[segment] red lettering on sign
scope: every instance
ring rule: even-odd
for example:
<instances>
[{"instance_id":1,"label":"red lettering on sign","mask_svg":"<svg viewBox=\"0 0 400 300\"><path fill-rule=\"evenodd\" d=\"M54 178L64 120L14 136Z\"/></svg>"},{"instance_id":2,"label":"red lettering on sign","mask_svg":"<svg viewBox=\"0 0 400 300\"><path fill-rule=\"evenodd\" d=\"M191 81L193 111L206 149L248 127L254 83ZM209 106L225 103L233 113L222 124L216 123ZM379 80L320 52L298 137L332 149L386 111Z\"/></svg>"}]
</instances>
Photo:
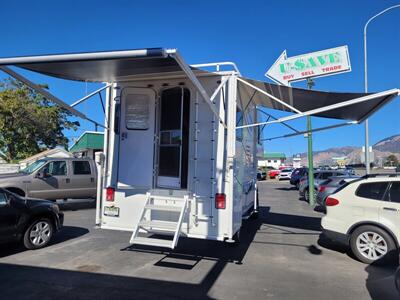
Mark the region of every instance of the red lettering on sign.
<instances>
[{"instance_id":1,"label":"red lettering on sign","mask_svg":"<svg viewBox=\"0 0 400 300\"><path fill-rule=\"evenodd\" d=\"M312 70L310 71L306 71L301 73L301 76L310 76L315 74Z\"/></svg>"},{"instance_id":2,"label":"red lettering on sign","mask_svg":"<svg viewBox=\"0 0 400 300\"><path fill-rule=\"evenodd\" d=\"M289 80L294 78L294 76L292 73L291 75L287 75L283 76L284 81L285 80Z\"/></svg>"},{"instance_id":3,"label":"red lettering on sign","mask_svg":"<svg viewBox=\"0 0 400 300\"><path fill-rule=\"evenodd\" d=\"M343 67L340 65L335 65L337 66L333 66L322 68L323 73L324 72L327 72L340 70Z\"/></svg>"}]
</instances>

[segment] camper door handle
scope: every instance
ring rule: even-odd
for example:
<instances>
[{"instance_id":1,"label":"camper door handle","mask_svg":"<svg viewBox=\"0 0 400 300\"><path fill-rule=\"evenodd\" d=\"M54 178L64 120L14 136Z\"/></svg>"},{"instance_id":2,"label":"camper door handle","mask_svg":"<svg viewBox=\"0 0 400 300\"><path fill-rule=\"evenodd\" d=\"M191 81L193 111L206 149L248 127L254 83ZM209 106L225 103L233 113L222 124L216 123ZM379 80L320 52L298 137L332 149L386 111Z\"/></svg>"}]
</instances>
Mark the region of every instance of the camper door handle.
<instances>
[{"instance_id":1,"label":"camper door handle","mask_svg":"<svg viewBox=\"0 0 400 300\"><path fill-rule=\"evenodd\" d=\"M70 183L70 179L68 178L66 178L66 183Z\"/></svg>"}]
</instances>

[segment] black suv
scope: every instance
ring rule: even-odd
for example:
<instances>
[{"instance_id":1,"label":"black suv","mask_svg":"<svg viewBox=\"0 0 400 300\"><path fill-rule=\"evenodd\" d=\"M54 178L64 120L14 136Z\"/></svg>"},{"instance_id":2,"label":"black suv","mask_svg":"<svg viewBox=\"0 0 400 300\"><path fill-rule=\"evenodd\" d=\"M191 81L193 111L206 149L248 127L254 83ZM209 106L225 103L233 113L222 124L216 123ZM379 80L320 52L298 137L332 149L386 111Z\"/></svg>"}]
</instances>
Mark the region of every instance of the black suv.
<instances>
[{"instance_id":1,"label":"black suv","mask_svg":"<svg viewBox=\"0 0 400 300\"><path fill-rule=\"evenodd\" d=\"M24 245L27 249L37 249L45 247L51 240L55 232L61 229L63 222L63 215L59 210L58 205L48 200L33 199L23 198L0 187L0 242L22 241Z\"/></svg>"},{"instance_id":2,"label":"black suv","mask_svg":"<svg viewBox=\"0 0 400 300\"><path fill-rule=\"evenodd\" d=\"M308 174L308 168L304 167L300 167L302 168L296 168L292 173L290 180L290 184L294 185L297 188L295 189L299 189L299 184L300 178L307 174Z\"/></svg>"}]
</instances>

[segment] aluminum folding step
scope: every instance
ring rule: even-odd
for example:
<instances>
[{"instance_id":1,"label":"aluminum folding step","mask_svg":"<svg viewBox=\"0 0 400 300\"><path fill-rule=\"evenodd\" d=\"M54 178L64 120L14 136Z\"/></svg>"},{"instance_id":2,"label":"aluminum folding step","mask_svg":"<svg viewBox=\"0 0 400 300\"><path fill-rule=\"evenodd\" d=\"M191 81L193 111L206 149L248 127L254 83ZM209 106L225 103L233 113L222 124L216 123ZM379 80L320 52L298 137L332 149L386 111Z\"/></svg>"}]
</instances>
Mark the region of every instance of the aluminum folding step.
<instances>
[{"instance_id":1,"label":"aluminum folding step","mask_svg":"<svg viewBox=\"0 0 400 300\"><path fill-rule=\"evenodd\" d=\"M172 206L162 205L146 204L145 209L161 211L178 212L182 211L180 206Z\"/></svg>"},{"instance_id":2,"label":"aluminum folding step","mask_svg":"<svg viewBox=\"0 0 400 300\"><path fill-rule=\"evenodd\" d=\"M148 220L144 220L139 222L138 226L146 230L147 231L151 231L151 229L159 229L164 231L175 232L176 228L177 228L178 224L177 222L161 221L157 220L153 220L147 221Z\"/></svg>"},{"instance_id":3,"label":"aluminum folding step","mask_svg":"<svg viewBox=\"0 0 400 300\"><path fill-rule=\"evenodd\" d=\"M169 248L171 248L171 240L158 239L154 238L142 237L136 237L133 244L137 244L151 246Z\"/></svg>"},{"instance_id":4,"label":"aluminum folding step","mask_svg":"<svg viewBox=\"0 0 400 300\"><path fill-rule=\"evenodd\" d=\"M135 244L169 248L174 249L177 244L180 235L181 227L186 211L188 200L188 195L181 198L176 197L152 195L148 193L146 202L144 206L138 222L134 228L130 241L131 244ZM141 231L149 233L157 233L159 236L164 234L169 236L174 235L172 240L150 237L138 236ZM170 219L171 214L176 213L177 221L171 221ZM159 214L152 214L152 212L156 212ZM163 215L167 219L162 219ZM157 216L159 217L156 219L152 219ZM162 214L163 211L167 214Z\"/></svg>"}]
</instances>

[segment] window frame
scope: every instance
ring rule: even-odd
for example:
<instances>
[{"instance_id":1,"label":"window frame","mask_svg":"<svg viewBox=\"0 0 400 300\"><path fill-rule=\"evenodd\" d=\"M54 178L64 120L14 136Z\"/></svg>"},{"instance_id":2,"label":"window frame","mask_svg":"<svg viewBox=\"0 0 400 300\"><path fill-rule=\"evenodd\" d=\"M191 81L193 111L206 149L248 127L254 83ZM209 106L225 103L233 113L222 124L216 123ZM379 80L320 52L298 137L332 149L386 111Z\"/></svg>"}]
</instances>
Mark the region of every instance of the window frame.
<instances>
[{"instance_id":1,"label":"window frame","mask_svg":"<svg viewBox=\"0 0 400 300\"><path fill-rule=\"evenodd\" d=\"M379 201L389 202L386 200L386 196L388 192L389 187L391 186L391 182L387 181L377 181L373 182L367 182L359 184L354 194L357 197L366 199L370 200ZM360 190L363 185L368 185L375 184L378 183L385 183L386 185L385 191L383 193L381 199L377 199L373 198L365 197L358 195L359 190Z\"/></svg>"},{"instance_id":2,"label":"window frame","mask_svg":"<svg viewBox=\"0 0 400 300\"><path fill-rule=\"evenodd\" d=\"M146 123L147 127L145 128L132 128L128 126L127 118L128 106L128 101L127 101L129 97L126 96L133 95L139 95L148 97L147 96L149 95L142 93L143 94L137 93L135 94L129 94L125 96L124 110L124 114L123 119L124 117L124 123L126 130L145 131L149 130L150 126L150 99L147 99L146 104L147 114L146 119L147 119ZM135 100L136 100L136 98L132 98Z\"/></svg>"},{"instance_id":3,"label":"window frame","mask_svg":"<svg viewBox=\"0 0 400 300\"><path fill-rule=\"evenodd\" d=\"M92 170L90 162L86 160L73 160L72 163L72 175L92 175ZM87 163L89 167L89 173L79 174L75 173L75 166L74 164L76 163Z\"/></svg>"},{"instance_id":4,"label":"window frame","mask_svg":"<svg viewBox=\"0 0 400 300\"><path fill-rule=\"evenodd\" d=\"M398 181L391 181L393 182L389 182L389 185L385 192L384 198L384 202L385 201L392 203L396 203L400 205L400 200L399 202L395 201L392 201L390 198L390 191L394 183L400 184L400 182Z\"/></svg>"},{"instance_id":5,"label":"window frame","mask_svg":"<svg viewBox=\"0 0 400 300\"><path fill-rule=\"evenodd\" d=\"M39 172L43 172L44 169L51 163L60 162L64 162L66 167L66 171L65 174L61 175L55 175L50 173L46 173L49 175L54 177L63 176L68 176L68 164L67 160L64 160L60 159L62 160L53 160L49 161L37 171Z\"/></svg>"}]
</instances>

